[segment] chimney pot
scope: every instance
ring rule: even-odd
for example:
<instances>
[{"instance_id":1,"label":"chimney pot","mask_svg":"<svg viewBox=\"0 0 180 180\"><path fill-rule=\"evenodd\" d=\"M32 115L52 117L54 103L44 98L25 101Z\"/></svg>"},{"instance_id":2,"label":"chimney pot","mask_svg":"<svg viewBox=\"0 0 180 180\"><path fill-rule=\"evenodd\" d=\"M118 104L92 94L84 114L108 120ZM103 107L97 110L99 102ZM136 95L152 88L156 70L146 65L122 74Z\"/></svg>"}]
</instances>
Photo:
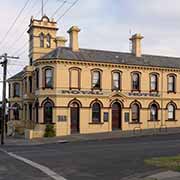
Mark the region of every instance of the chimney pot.
<instances>
[{"instance_id":1,"label":"chimney pot","mask_svg":"<svg viewBox=\"0 0 180 180\"><path fill-rule=\"evenodd\" d=\"M65 47L65 45L67 41L67 39L65 37L61 36L57 37L56 37L55 41L56 45L56 47Z\"/></svg>"},{"instance_id":2,"label":"chimney pot","mask_svg":"<svg viewBox=\"0 0 180 180\"><path fill-rule=\"evenodd\" d=\"M132 53L137 57L141 57L142 56L142 52L141 41L144 37L139 33L138 33L134 35L130 38L130 41L132 41Z\"/></svg>"},{"instance_id":3,"label":"chimney pot","mask_svg":"<svg viewBox=\"0 0 180 180\"><path fill-rule=\"evenodd\" d=\"M71 47L73 51L79 51L79 45L78 38L78 34L80 31L80 29L76 26L72 26L68 31L68 32L70 36L70 49Z\"/></svg>"}]
</instances>

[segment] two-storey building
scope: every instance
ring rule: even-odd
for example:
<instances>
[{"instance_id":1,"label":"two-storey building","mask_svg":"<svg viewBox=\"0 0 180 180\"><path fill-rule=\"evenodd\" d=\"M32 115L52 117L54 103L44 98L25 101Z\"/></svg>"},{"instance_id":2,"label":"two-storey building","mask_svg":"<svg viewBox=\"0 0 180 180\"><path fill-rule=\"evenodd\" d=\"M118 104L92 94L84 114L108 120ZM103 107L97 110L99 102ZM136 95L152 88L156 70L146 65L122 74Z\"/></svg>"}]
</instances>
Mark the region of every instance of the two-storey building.
<instances>
[{"instance_id":1,"label":"two-storey building","mask_svg":"<svg viewBox=\"0 0 180 180\"><path fill-rule=\"evenodd\" d=\"M115 130L127 130L142 129L180 127L180 58L149 55L142 54L141 49L141 41L143 38L140 33L133 35L130 39L132 42L132 52L128 53L86 49L79 48L78 37L80 30L77 26L71 27L69 31L69 46L64 46L67 40L63 37L57 37L56 34L58 29L55 21L45 16L40 20L36 20L32 18L29 27L29 54L30 64L19 73L9 79L9 89L10 87L9 102L11 107L17 107L12 109L9 114L11 120L29 122L34 124L33 128L35 132L42 131L38 136L42 135L43 127L47 124L54 124L56 129L56 136L67 135L74 133L90 133L107 132Z\"/></svg>"}]
</instances>

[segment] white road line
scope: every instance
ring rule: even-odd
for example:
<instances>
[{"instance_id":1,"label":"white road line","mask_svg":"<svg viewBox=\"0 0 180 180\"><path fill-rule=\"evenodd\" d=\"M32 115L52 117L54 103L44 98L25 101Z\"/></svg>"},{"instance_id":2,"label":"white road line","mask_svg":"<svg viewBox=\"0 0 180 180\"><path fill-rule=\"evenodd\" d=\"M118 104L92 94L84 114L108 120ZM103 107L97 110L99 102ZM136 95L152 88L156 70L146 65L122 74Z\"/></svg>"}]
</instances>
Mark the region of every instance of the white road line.
<instances>
[{"instance_id":1,"label":"white road line","mask_svg":"<svg viewBox=\"0 0 180 180\"><path fill-rule=\"evenodd\" d=\"M16 159L21 161L37 169L38 169L50 177L55 180L68 180L66 179L53 171L48 168L49 167L44 166L32 161L22 157L10 152L5 151L5 150L0 148L0 152L1 151Z\"/></svg>"}]
</instances>

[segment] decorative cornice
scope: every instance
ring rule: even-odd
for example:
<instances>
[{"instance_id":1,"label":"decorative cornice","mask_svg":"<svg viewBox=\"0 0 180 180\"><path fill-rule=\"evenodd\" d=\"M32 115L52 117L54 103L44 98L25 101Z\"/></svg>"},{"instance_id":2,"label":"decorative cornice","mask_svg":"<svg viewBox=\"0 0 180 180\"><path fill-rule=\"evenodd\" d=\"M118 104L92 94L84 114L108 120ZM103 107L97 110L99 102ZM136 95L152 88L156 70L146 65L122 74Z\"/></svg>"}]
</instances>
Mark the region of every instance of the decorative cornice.
<instances>
[{"instance_id":1,"label":"decorative cornice","mask_svg":"<svg viewBox=\"0 0 180 180\"><path fill-rule=\"evenodd\" d=\"M43 64L53 63L55 64L59 64L76 65L87 66L104 67L117 68L126 69L130 69L137 70L135 69L141 70L158 71L176 72L180 72L180 69L170 68L155 67L149 66L141 66L133 65L117 64L104 63L96 62L84 62L69 60L57 60L59 59L44 60L39 59L35 61L34 64L36 66Z\"/></svg>"}]
</instances>

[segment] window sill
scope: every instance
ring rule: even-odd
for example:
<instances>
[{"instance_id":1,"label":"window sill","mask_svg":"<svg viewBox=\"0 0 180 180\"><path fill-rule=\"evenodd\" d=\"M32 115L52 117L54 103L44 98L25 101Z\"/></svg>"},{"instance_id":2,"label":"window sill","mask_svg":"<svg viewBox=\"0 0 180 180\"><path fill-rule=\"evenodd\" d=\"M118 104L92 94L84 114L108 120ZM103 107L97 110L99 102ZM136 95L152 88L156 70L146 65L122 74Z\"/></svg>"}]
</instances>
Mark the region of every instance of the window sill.
<instances>
[{"instance_id":1,"label":"window sill","mask_svg":"<svg viewBox=\"0 0 180 180\"><path fill-rule=\"evenodd\" d=\"M129 122L129 124L144 124L141 122Z\"/></svg>"},{"instance_id":2,"label":"window sill","mask_svg":"<svg viewBox=\"0 0 180 180\"><path fill-rule=\"evenodd\" d=\"M43 90L50 89L51 89L52 91L53 87L44 87L42 88Z\"/></svg>"},{"instance_id":3,"label":"window sill","mask_svg":"<svg viewBox=\"0 0 180 180\"><path fill-rule=\"evenodd\" d=\"M173 91L169 91L166 93L171 94L175 94L177 93Z\"/></svg>"},{"instance_id":4,"label":"window sill","mask_svg":"<svg viewBox=\"0 0 180 180\"><path fill-rule=\"evenodd\" d=\"M179 120L171 119L169 119L164 121L168 122L177 122Z\"/></svg>"},{"instance_id":5,"label":"window sill","mask_svg":"<svg viewBox=\"0 0 180 180\"><path fill-rule=\"evenodd\" d=\"M148 122L160 122L160 120L148 120Z\"/></svg>"},{"instance_id":6,"label":"window sill","mask_svg":"<svg viewBox=\"0 0 180 180\"><path fill-rule=\"evenodd\" d=\"M91 122L88 124L93 125L101 125L105 123L103 122Z\"/></svg>"}]
</instances>

